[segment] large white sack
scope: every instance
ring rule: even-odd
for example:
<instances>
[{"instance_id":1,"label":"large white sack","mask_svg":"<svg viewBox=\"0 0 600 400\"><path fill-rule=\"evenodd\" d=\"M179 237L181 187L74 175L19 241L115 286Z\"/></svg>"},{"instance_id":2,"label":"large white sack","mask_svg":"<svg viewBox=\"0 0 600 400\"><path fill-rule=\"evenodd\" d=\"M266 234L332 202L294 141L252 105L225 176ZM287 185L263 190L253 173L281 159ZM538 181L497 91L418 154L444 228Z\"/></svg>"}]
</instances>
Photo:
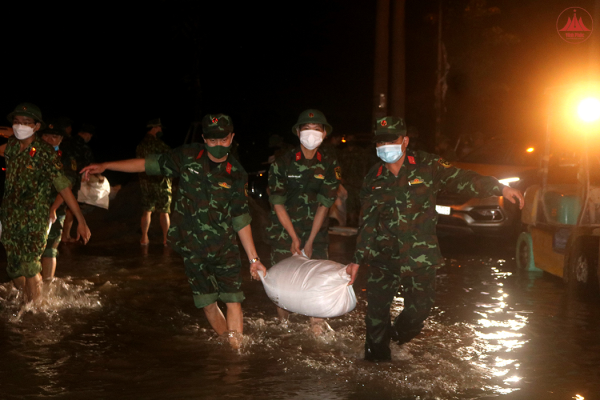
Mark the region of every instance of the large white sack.
<instances>
[{"instance_id":1,"label":"large white sack","mask_svg":"<svg viewBox=\"0 0 600 400\"><path fill-rule=\"evenodd\" d=\"M329 260L311 260L301 255L294 255L276 264L268 270L266 277L260 276L268 297L278 306L288 311L314 317L326 318L340 316L353 310L356 305L356 298L352 286L347 285L352 278L346 271L346 266Z\"/></svg>"},{"instance_id":2,"label":"large white sack","mask_svg":"<svg viewBox=\"0 0 600 400\"><path fill-rule=\"evenodd\" d=\"M78 193L77 202L83 203L107 209L109 208L109 203L110 185L107 179L103 176L99 176L91 175L89 181L82 181L80 189Z\"/></svg>"}]
</instances>

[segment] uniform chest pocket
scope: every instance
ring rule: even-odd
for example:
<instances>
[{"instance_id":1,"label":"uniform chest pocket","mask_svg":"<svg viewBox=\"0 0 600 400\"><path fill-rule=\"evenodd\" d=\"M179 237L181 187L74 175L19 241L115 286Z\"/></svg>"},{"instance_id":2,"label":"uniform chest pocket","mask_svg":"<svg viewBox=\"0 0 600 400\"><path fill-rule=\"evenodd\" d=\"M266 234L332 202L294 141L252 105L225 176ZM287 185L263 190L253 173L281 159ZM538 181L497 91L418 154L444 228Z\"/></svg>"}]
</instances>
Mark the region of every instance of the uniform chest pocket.
<instances>
[{"instance_id":1,"label":"uniform chest pocket","mask_svg":"<svg viewBox=\"0 0 600 400\"><path fill-rule=\"evenodd\" d=\"M423 207L427 207L430 200L430 188L422 181L417 180L416 182L410 184L407 191L407 208L412 212L417 212L423 209Z\"/></svg>"}]
</instances>

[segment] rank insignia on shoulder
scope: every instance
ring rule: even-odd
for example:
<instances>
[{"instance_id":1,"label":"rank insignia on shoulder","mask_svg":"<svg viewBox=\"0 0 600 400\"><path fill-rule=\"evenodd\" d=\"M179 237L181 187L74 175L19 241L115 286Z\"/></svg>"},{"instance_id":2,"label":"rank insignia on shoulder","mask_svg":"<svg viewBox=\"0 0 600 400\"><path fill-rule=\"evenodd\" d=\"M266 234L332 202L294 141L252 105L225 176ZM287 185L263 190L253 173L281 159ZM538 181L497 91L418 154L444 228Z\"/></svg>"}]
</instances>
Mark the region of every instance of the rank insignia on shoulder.
<instances>
[{"instance_id":1,"label":"rank insignia on shoulder","mask_svg":"<svg viewBox=\"0 0 600 400\"><path fill-rule=\"evenodd\" d=\"M227 184L229 183L224 182L220 182L217 184L221 187L229 189L231 188L231 185Z\"/></svg>"},{"instance_id":2,"label":"rank insignia on shoulder","mask_svg":"<svg viewBox=\"0 0 600 400\"><path fill-rule=\"evenodd\" d=\"M244 188L245 196L248 197L248 183L245 183Z\"/></svg>"},{"instance_id":3,"label":"rank insignia on shoulder","mask_svg":"<svg viewBox=\"0 0 600 400\"><path fill-rule=\"evenodd\" d=\"M341 180L342 176L341 172L341 168L342 167L338 166L334 169L336 177L337 180Z\"/></svg>"},{"instance_id":4,"label":"rank insignia on shoulder","mask_svg":"<svg viewBox=\"0 0 600 400\"><path fill-rule=\"evenodd\" d=\"M452 166L452 164L442 158L439 158L437 162L445 168L448 168Z\"/></svg>"},{"instance_id":5,"label":"rank insignia on shoulder","mask_svg":"<svg viewBox=\"0 0 600 400\"><path fill-rule=\"evenodd\" d=\"M416 185L424 183L424 180L422 179L416 178L412 180L407 183L412 186L412 185Z\"/></svg>"},{"instance_id":6,"label":"rank insignia on shoulder","mask_svg":"<svg viewBox=\"0 0 600 400\"><path fill-rule=\"evenodd\" d=\"M315 178L323 180L325 178L324 175L320 174L315 174L314 176Z\"/></svg>"}]
</instances>

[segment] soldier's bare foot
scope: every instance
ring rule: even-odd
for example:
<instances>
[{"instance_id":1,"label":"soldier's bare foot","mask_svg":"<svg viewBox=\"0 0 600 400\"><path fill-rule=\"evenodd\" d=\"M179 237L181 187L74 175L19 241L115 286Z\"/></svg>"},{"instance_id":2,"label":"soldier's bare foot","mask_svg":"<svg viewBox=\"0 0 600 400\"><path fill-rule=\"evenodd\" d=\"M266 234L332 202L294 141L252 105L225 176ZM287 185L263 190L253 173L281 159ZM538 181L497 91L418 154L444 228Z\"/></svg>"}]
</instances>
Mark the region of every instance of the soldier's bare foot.
<instances>
[{"instance_id":1,"label":"soldier's bare foot","mask_svg":"<svg viewBox=\"0 0 600 400\"><path fill-rule=\"evenodd\" d=\"M76 239L72 237L68 236L64 237L63 238L62 236L61 241L67 243L72 243L76 242Z\"/></svg>"},{"instance_id":2,"label":"soldier's bare foot","mask_svg":"<svg viewBox=\"0 0 600 400\"><path fill-rule=\"evenodd\" d=\"M148 246L149 245L149 241L144 241L140 240L140 245L144 246Z\"/></svg>"},{"instance_id":3,"label":"soldier's bare foot","mask_svg":"<svg viewBox=\"0 0 600 400\"><path fill-rule=\"evenodd\" d=\"M311 322L311 329L312 333L318 336L320 336L328 332L332 332L333 330L330 326L326 321L320 321L315 323Z\"/></svg>"},{"instance_id":4,"label":"soldier's bare foot","mask_svg":"<svg viewBox=\"0 0 600 400\"><path fill-rule=\"evenodd\" d=\"M243 334L233 331L231 331L227 333L230 346L235 350L239 350L241 348L243 341Z\"/></svg>"}]
</instances>

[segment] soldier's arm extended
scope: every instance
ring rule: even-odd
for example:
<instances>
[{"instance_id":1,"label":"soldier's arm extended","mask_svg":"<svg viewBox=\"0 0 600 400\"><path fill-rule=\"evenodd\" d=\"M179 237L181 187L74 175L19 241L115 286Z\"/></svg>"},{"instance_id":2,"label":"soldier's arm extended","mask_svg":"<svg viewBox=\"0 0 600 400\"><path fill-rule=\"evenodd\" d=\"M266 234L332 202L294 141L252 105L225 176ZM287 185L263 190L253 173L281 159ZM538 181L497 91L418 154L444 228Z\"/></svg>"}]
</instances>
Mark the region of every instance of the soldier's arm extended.
<instances>
[{"instance_id":1,"label":"soldier's arm extended","mask_svg":"<svg viewBox=\"0 0 600 400\"><path fill-rule=\"evenodd\" d=\"M301 244L299 239L297 236L291 220L285 206L287 198L287 173L283 165L280 160L276 160L270 167L268 179L269 185L269 200L273 207L279 221L286 231L292 240L291 252L294 254L300 253L301 249Z\"/></svg>"},{"instance_id":2,"label":"soldier's arm extended","mask_svg":"<svg viewBox=\"0 0 600 400\"><path fill-rule=\"evenodd\" d=\"M325 172L325 177L316 199L320 202L314 217L310 235L304 246L305 253L310 258L312 255L312 250L313 242L328 215L329 210L336 200L337 192L341 179L341 170L335 158L334 157L331 163Z\"/></svg>"},{"instance_id":3,"label":"soldier's arm extended","mask_svg":"<svg viewBox=\"0 0 600 400\"><path fill-rule=\"evenodd\" d=\"M354 264L362 264L368 257L368 251L372 248L375 241L376 234L376 230L375 230L378 217L378 210L373 198L370 183L370 174L368 174L363 183L360 194L361 207L359 229L357 237L357 242L354 257Z\"/></svg>"},{"instance_id":4,"label":"soldier's arm extended","mask_svg":"<svg viewBox=\"0 0 600 400\"><path fill-rule=\"evenodd\" d=\"M519 190L503 185L494 177L481 175L473 171L461 169L453 166L442 158L437 158L433 160L434 176L434 181L439 183L439 188L453 193L476 197L504 196L508 200L513 203L519 202L520 209L524 207L524 199L522 194Z\"/></svg>"},{"instance_id":5,"label":"soldier's arm extended","mask_svg":"<svg viewBox=\"0 0 600 400\"><path fill-rule=\"evenodd\" d=\"M88 166L83 168L80 172L83 176L82 180L87 181L90 174L100 174L106 170L110 170L115 171L131 173L140 172L144 172L146 160L144 159L130 159L128 160L114 161L96 164L91 164Z\"/></svg>"}]
</instances>

